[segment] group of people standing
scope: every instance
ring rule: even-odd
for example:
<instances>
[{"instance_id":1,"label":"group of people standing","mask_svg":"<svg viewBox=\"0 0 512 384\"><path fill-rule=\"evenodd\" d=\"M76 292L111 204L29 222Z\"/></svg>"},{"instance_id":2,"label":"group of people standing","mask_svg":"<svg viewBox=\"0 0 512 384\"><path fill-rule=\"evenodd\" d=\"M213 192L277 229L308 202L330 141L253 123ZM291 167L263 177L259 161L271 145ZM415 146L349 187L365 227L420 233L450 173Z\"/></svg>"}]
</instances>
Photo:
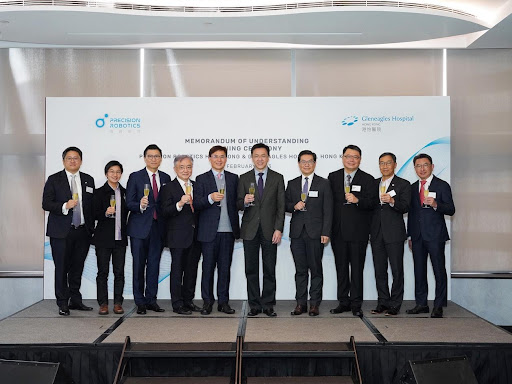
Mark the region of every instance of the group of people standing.
<instances>
[{"instance_id":1,"label":"group of people standing","mask_svg":"<svg viewBox=\"0 0 512 384\"><path fill-rule=\"evenodd\" d=\"M129 236L133 263L133 293L138 314L143 315L148 311L163 312L157 301L160 258L164 247L169 247L172 256L170 279L172 310L178 314L189 315L193 312L209 315L217 301L217 311L229 314L236 312L229 304L230 272L235 239L243 239L249 317L262 313L275 318L277 247L281 240L286 212L291 213L290 231L291 249L295 265L296 306L290 313L296 316L307 313L311 316L319 316L323 283L322 257L325 244L331 241L336 266L338 306L329 311L334 314L351 311L354 316L362 316L363 276L367 244L371 242L379 302L372 313L398 314L403 300L404 282L403 259L405 242L409 235L414 262L416 306L406 312L411 314L428 313L427 259L430 254L436 281L436 296L431 317L442 317L447 301L447 279L445 265L445 242L449 239L444 217L455 213L450 185L433 175L434 164L428 154L418 154L414 159L414 167L419 180L412 184L395 175L396 159L394 154L386 152L378 158L381 177L375 178L359 168L362 153L360 147L349 145L343 149L343 168L329 174L327 179L315 174L317 155L308 149L298 154L299 175L285 185L283 175L269 168L270 148L262 142L251 147L251 158L255 168L239 176L226 170L227 147L213 146L208 155L211 169L192 180L193 158L185 154L174 158L175 180L159 169L162 161L162 150L153 143L144 150L145 168L130 175L125 189L119 182L124 168L118 161L109 161L104 169L107 180L102 187L95 189L94 178L80 171L82 152L78 147L67 147L62 154L64 170L49 176L44 188L42 206L49 214L47 227L55 268L55 293L60 315L68 316L71 310L93 310L83 303L80 288L83 267L91 243L95 245L98 266L97 297L101 316L109 313L107 283L111 259L114 273L114 313L122 314L125 256ZM199 259L203 254L201 286L202 308L193 303ZM390 292L388 284L388 262L394 277ZM260 287L260 248L264 286ZM214 269L217 273L216 296L214 292ZM408 211L408 230L403 217ZM239 211L243 212L240 226Z\"/></svg>"}]
</instances>

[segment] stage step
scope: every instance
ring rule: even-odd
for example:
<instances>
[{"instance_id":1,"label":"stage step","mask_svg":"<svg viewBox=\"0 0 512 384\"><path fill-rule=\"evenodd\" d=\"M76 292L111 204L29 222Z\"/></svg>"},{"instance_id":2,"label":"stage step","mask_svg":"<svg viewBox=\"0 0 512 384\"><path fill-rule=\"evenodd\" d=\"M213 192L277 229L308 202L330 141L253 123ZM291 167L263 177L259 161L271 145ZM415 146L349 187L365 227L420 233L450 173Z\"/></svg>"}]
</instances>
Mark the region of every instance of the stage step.
<instances>
[{"instance_id":1,"label":"stage step","mask_svg":"<svg viewBox=\"0 0 512 384\"><path fill-rule=\"evenodd\" d=\"M247 377L247 384L283 384L290 383L299 384L317 384L321 383L326 384L354 384L354 382L350 376L328 376L306 377L303 376L299 377Z\"/></svg>"},{"instance_id":2,"label":"stage step","mask_svg":"<svg viewBox=\"0 0 512 384\"><path fill-rule=\"evenodd\" d=\"M144 384L148 383L155 384L221 384L230 384L230 377L128 377L122 382L128 384Z\"/></svg>"}]
</instances>

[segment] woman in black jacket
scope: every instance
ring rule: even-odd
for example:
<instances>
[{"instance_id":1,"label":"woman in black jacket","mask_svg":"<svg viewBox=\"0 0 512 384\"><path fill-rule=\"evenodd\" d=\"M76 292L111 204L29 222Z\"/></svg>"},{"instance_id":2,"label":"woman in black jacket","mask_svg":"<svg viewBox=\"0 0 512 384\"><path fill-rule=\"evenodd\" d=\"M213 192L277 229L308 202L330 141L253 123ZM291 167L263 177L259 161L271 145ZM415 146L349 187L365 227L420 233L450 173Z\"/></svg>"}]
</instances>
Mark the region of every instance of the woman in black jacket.
<instances>
[{"instance_id":1,"label":"woman in black jacket","mask_svg":"<svg viewBox=\"0 0 512 384\"><path fill-rule=\"evenodd\" d=\"M108 294L107 283L109 271L110 258L112 257L114 280L114 313L119 314L125 313L122 307L123 299L123 293L125 280L124 276L125 258L127 243L126 227L128 212L125 200L126 191L119 182L123 172L123 167L118 161L112 160L105 165L105 173L107 180L103 186L94 191L94 213L97 224L92 242L96 249L98 272L96 280L97 286L97 299L100 306L99 315L105 315L109 313L108 304ZM111 201L114 196L115 204Z\"/></svg>"}]
</instances>

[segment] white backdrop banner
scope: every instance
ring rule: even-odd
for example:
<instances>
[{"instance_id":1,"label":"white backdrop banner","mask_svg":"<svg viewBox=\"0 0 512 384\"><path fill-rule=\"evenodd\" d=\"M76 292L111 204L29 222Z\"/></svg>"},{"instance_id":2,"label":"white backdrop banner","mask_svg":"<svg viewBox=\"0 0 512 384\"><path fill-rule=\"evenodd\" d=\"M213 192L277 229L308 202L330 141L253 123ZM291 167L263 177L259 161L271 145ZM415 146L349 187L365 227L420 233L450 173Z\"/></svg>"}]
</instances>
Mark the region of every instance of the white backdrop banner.
<instances>
[{"instance_id":1,"label":"white backdrop banner","mask_svg":"<svg viewBox=\"0 0 512 384\"><path fill-rule=\"evenodd\" d=\"M416 180L412 159L417 153L425 152L432 156L436 175L450 182L450 102L448 97L316 97L312 98L46 98L46 177L63 169L61 154L67 146L78 146L83 152L83 162L81 170L93 176L98 188L107 180L103 172L106 162L116 159L123 164L124 172L121 182L125 187L130 173L144 168L143 151L148 144L155 143L161 147L164 154L161 169L174 177L173 158L179 154L188 154L194 157L194 176L209 170L208 151L214 144L228 147L227 171L241 174L251 169L250 147L261 141L270 147L270 168L284 175L285 182L299 176L297 156L302 149L310 149L318 155L316 173L324 177L342 167L342 149L349 144L358 145L362 150L361 168L375 177L379 177L378 158L382 152L393 152L397 157L397 174L412 182ZM277 299L295 299L294 275L295 271L288 234L290 216L287 214L282 242L279 246L276 271L277 285ZM231 274L230 298L235 299L246 299L246 287L242 242L236 241ZM323 261L324 271L323 299L336 299L336 275L332 250L329 244L325 249ZM92 245L85 264L81 290L84 298L96 298L96 257ZM54 298L54 267L48 238L46 238L44 260L44 298ZM368 246L364 275L364 299L377 299L371 250ZM167 249L162 255L158 298L169 298L170 253ZM414 279L412 255L406 246L404 259L405 277L405 300L414 299ZM128 247L126 259L126 271L125 298L132 298L132 257ZM434 282L432 270L429 265L429 300L434 298ZM446 260L447 272L450 279L450 251L447 245ZM200 264L195 298L200 298ZM112 297L112 272L109 278L109 290Z\"/></svg>"}]
</instances>

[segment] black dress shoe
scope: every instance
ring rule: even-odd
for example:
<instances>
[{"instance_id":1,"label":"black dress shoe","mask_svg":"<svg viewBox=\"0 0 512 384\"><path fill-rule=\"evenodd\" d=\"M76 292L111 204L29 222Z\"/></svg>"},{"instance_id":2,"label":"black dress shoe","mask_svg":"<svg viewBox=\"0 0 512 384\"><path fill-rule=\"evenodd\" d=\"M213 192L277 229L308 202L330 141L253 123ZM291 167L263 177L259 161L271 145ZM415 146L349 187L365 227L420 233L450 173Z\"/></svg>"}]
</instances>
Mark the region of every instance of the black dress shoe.
<instances>
[{"instance_id":1,"label":"black dress shoe","mask_svg":"<svg viewBox=\"0 0 512 384\"><path fill-rule=\"evenodd\" d=\"M78 303L80 304L71 304L69 305L69 309L74 310L87 311L91 311L94 309L91 307L86 306L82 303Z\"/></svg>"},{"instance_id":2,"label":"black dress shoe","mask_svg":"<svg viewBox=\"0 0 512 384\"><path fill-rule=\"evenodd\" d=\"M309 312L309 316L318 316L319 314L319 307L317 306L311 306Z\"/></svg>"},{"instance_id":3,"label":"black dress shoe","mask_svg":"<svg viewBox=\"0 0 512 384\"><path fill-rule=\"evenodd\" d=\"M348 306L339 304L336 308L331 309L330 312L332 314L337 314L350 311L352 309Z\"/></svg>"},{"instance_id":4,"label":"black dress shoe","mask_svg":"<svg viewBox=\"0 0 512 384\"><path fill-rule=\"evenodd\" d=\"M144 315L147 313L146 310L146 306L144 305L138 305L137 308L137 314Z\"/></svg>"},{"instance_id":5,"label":"black dress shoe","mask_svg":"<svg viewBox=\"0 0 512 384\"><path fill-rule=\"evenodd\" d=\"M151 310L155 312L163 312L166 310L162 308L156 303L153 304L150 304L146 305L146 309Z\"/></svg>"},{"instance_id":6,"label":"black dress shoe","mask_svg":"<svg viewBox=\"0 0 512 384\"><path fill-rule=\"evenodd\" d=\"M69 316L70 315L70 311L68 306L63 306L59 307L59 315L65 316Z\"/></svg>"},{"instance_id":7,"label":"black dress shoe","mask_svg":"<svg viewBox=\"0 0 512 384\"><path fill-rule=\"evenodd\" d=\"M174 312L181 315L191 315L192 313L192 311L188 309L188 308L184 306L181 306L173 310L173 312Z\"/></svg>"},{"instance_id":8,"label":"black dress shoe","mask_svg":"<svg viewBox=\"0 0 512 384\"><path fill-rule=\"evenodd\" d=\"M235 310L230 307L229 304L225 303L227 304L222 304L218 305L218 311L227 314L234 314L235 312Z\"/></svg>"},{"instance_id":9,"label":"black dress shoe","mask_svg":"<svg viewBox=\"0 0 512 384\"><path fill-rule=\"evenodd\" d=\"M407 310L406 311L407 314L414 314L429 313L429 307L427 304L426 306L416 305L414 308Z\"/></svg>"},{"instance_id":10,"label":"black dress shoe","mask_svg":"<svg viewBox=\"0 0 512 384\"><path fill-rule=\"evenodd\" d=\"M399 309L394 307L390 307L392 308L388 309L385 315L388 316L395 316L399 314Z\"/></svg>"},{"instance_id":11,"label":"black dress shoe","mask_svg":"<svg viewBox=\"0 0 512 384\"><path fill-rule=\"evenodd\" d=\"M295 309L291 312L291 315L296 316L300 315L306 312L307 312L307 306L303 305L297 305Z\"/></svg>"},{"instance_id":12,"label":"black dress shoe","mask_svg":"<svg viewBox=\"0 0 512 384\"><path fill-rule=\"evenodd\" d=\"M207 315L211 314L213 306L211 305L213 304L205 304L201 310L201 315Z\"/></svg>"},{"instance_id":13,"label":"black dress shoe","mask_svg":"<svg viewBox=\"0 0 512 384\"><path fill-rule=\"evenodd\" d=\"M190 304L185 304L183 307L193 312L201 312L201 310L202 308L198 306L193 303L188 303Z\"/></svg>"},{"instance_id":14,"label":"black dress shoe","mask_svg":"<svg viewBox=\"0 0 512 384\"><path fill-rule=\"evenodd\" d=\"M268 316L271 317L276 317L277 315L277 314L272 307L270 307L265 309L264 310L263 312Z\"/></svg>"},{"instance_id":15,"label":"black dress shoe","mask_svg":"<svg viewBox=\"0 0 512 384\"><path fill-rule=\"evenodd\" d=\"M384 305L379 304L375 309L371 310L371 313L374 314L381 314L388 310L390 308Z\"/></svg>"},{"instance_id":16,"label":"black dress shoe","mask_svg":"<svg viewBox=\"0 0 512 384\"><path fill-rule=\"evenodd\" d=\"M443 318L443 311L442 307L434 307L434 308L431 314L431 318Z\"/></svg>"},{"instance_id":17,"label":"black dress shoe","mask_svg":"<svg viewBox=\"0 0 512 384\"><path fill-rule=\"evenodd\" d=\"M352 312L353 316L361 317L363 316L363 312L361 308L352 308Z\"/></svg>"},{"instance_id":18,"label":"black dress shoe","mask_svg":"<svg viewBox=\"0 0 512 384\"><path fill-rule=\"evenodd\" d=\"M262 312L262 310L261 309L251 308L249 312L248 311L248 316L249 316L253 317L256 316Z\"/></svg>"}]
</instances>

